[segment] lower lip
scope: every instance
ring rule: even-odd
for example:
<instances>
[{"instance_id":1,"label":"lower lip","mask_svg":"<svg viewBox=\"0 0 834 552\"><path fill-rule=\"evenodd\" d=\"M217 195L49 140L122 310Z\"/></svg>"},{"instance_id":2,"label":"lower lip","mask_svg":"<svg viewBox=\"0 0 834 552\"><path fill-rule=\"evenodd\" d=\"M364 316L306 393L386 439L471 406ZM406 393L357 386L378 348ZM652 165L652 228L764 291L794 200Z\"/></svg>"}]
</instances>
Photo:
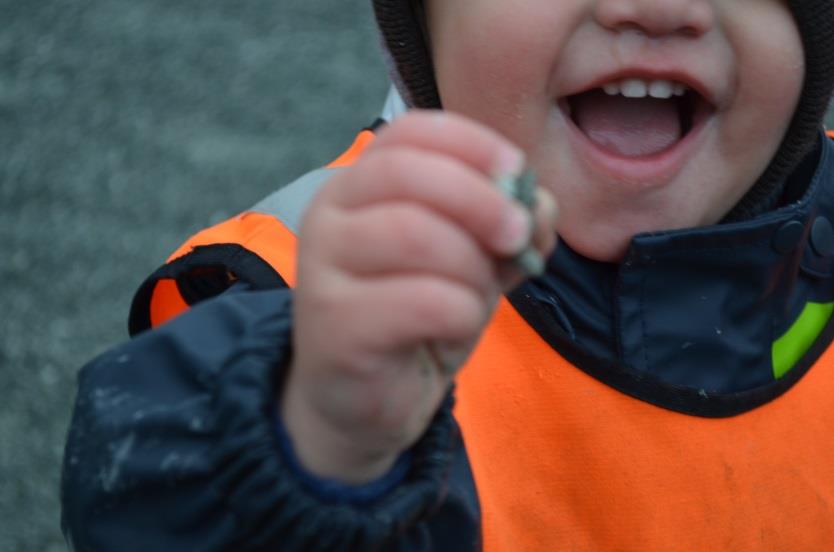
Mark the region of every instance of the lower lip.
<instances>
[{"instance_id":1,"label":"lower lip","mask_svg":"<svg viewBox=\"0 0 834 552\"><path fill-rule=\"evenodd\" d=\"M570 143L591 171L616 180L619 187L624 185L642 190L664 187L678 174L689 159L693 156L703 140L708 122L711 120L709 111L703 107L693 115L693 125L689 132L678 142L658 153L639 157L627 157L608 150L590 140L584 132L577 127L568 113L567 106L560 103L559 108L563 117L566 121Z\"/></svg>"}]
</instances>

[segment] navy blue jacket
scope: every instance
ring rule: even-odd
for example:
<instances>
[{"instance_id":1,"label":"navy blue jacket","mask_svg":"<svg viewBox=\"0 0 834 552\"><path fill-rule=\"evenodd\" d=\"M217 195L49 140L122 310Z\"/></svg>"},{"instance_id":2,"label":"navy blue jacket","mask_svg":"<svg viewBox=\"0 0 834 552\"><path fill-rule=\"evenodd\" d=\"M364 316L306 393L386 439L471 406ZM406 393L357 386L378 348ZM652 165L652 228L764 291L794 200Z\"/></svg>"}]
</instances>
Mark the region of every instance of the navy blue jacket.
<instances>
[{"instance_id":1,"label":"navy blue jacket","mask_svg":"<svg viewBox=\"0 0 834 552\"><path fill-rule=\"evenodd\" d=\"M292 297L290 290L212 289L208 285L188 312L153 331L144 331L85 366L80 373L77 399L65 455L62 492L62 526L74 550L469 550L479 548L480 508L449 398L409 456L407 468L386 488L332 491L303 474L281 436L276 403L290 351ZM787 328L807 301L834 301L834 160L832 141L828 140L794 176L802 191L778 210L751 221L635 238L631 253L622 266L585 262L562 244L549 262L549 277L528 283L510 296L513 305L560 352L581 351L574 364L602 380L638 398L697 415L728 416L778 396L802 375L774 382L769 363L763 371L750 359L769 352L752 346L762 324ZM710 317L720 317L703 293L692 291L693 302L681 305L673 296L683 288L709 290L709 296L738 297L721 308L753 305L763 316L728 322L718 340ZM651 348L657 359L684 345L695 331L705 350L668 363L670 371L658 374L629 360L630 343ZM651 281L652 299L654 321L622 315L632 302L628 281ZM695 369L679 362L717 355L740 362L718 374ZM655 381L651 389L689 390L697 403L666 401L658 394L642 396L645 381ZM739 241L749 240L748 259L730 258L703 244ZM646 323L657 323L670 338L643 345L629 332ZM831 338L830 323L807 355L818 354ZM739 403L748 388L762 389L755 400Z\"/></svg>"},{"instance_id":2,"label":"navy blue jacket","mask_svg":"<svg viewBox=\"0 0 834 552\"><path fill-rule=\"evenodd\" d=\"M74 551L111 550L468 550L477 546L479 516L460 438L448 400L413 451L410 470L395 489L369 504L353 505L316 496L286 464L275 426L276 399L289 349L291 296L288 290L228 292L195 308L153 332L147 332L99 357L81 371L75 410L66 450L62 492L64 529ZM461 473L450 479L456 463Z\"/></svg>"}]
</instances>

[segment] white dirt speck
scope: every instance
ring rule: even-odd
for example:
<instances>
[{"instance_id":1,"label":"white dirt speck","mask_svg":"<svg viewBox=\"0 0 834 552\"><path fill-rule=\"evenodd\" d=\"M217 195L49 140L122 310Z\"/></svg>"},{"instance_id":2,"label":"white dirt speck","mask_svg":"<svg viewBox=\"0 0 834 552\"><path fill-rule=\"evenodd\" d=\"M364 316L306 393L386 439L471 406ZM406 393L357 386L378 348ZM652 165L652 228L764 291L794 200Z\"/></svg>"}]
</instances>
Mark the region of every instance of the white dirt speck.
<instances>
[{"instance_id":1,"label":"white dirt speck","mask_svg":"<svg viewBox=\"0 0 834 552\"><path fill-rule=\"evenodd\" d=\"M122 466L129 456L134 444L136 438L135 434L131 433L126 437L118 441L110 446L111 456L110 465L102 470L100 477L102 488L105 492L112 492L118 483L121 472Z\"/></svg>"}]
</instances>

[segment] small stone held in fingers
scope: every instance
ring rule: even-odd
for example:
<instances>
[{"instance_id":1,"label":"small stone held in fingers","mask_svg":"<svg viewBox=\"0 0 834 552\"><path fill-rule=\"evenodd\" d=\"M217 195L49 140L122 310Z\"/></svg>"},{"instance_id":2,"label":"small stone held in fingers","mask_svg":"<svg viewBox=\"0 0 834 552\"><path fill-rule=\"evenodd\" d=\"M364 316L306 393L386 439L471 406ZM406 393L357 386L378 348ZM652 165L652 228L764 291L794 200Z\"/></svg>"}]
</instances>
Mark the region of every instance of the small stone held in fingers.
<instances>
[{"instance_id":1,"label":"small stone held in fingers","mask_svg":"<svg viewBox=\"0 0 834 552\"><path fill-rule=\"evenodd\" d=\"M515 198L516 188L516 177L511 175L496 176L495 185L504 196L511 198Z\"/></svg>"},{"instance_id":2,"label":"small stone held in fingers","mask_svg":"<svg viewBox=\"0 0 834 552\"><path fill-rule=\"evenodd\" d=\"M531 211L535 209L537 203L536 192L536 176L534 170L528 169L515 180L515 190L514 197L523 205Z\"/></svg>"},{"instance_id":3,"label":"small stone held in fingers","mask_svg":"<svg viewBox=\"0 0 834 552\"><path fill-rule=\"evenodd\" d=\"M513 259L514 264L527 276L530 277L541 276L545 271L545 261L539 252L534 247L528 247Z\"/></svg>"},{"instance_id":4,"label":"small stone held in fingers","mask_svg":"<svg viewBox=\"0 0 834 552\"><path fill-rule=\"evenodd\" d=\"M506 196L514 199L523 205L531 214L531 218L535 225L535 219L532 214L537 205L536 186L536 174L531 168L516 176L504 176L496 179L496 186ZM513 262L527 277L540 276L545 272L545 262L541 255L535 248L529 246L513 258ZM531 236L536 232L534 227L531 232Z\"/></svg>"},{"instance_id":5,"label":"small stone held in fingers","mask_svg":"<svg viewBox=\"0 0 834 552\"><path fill-rule=\"evenodd\" d=\"M509 175L498 177L495 182L497 188L506 196L514 199L530 210L534 209L536 205L536 177L533 170L529 169L517 176Z\"/></svg>"}]
</instances>

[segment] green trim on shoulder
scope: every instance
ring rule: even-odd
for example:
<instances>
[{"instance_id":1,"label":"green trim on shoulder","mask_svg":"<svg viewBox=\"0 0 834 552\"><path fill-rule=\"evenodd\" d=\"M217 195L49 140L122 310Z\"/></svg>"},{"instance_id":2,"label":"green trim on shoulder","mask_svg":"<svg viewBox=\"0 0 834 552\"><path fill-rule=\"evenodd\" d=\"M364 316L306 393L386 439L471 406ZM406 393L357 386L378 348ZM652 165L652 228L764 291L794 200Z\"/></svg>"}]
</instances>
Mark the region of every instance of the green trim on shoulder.
<instances>
[{"instance_id":1,"label":"green trim on shoulder","mask_svg":"<svg viewBox=\"0 0 834 552\"><path fill-rule=\"evenodd\" d=\"M772 346L772 363L774 378L781 379L799 360L808 350L822 331L834 312L834 302L826 303L816 303L808 302L800 315L787 332L774 342Z\"/></svg>"}]
</instances>

